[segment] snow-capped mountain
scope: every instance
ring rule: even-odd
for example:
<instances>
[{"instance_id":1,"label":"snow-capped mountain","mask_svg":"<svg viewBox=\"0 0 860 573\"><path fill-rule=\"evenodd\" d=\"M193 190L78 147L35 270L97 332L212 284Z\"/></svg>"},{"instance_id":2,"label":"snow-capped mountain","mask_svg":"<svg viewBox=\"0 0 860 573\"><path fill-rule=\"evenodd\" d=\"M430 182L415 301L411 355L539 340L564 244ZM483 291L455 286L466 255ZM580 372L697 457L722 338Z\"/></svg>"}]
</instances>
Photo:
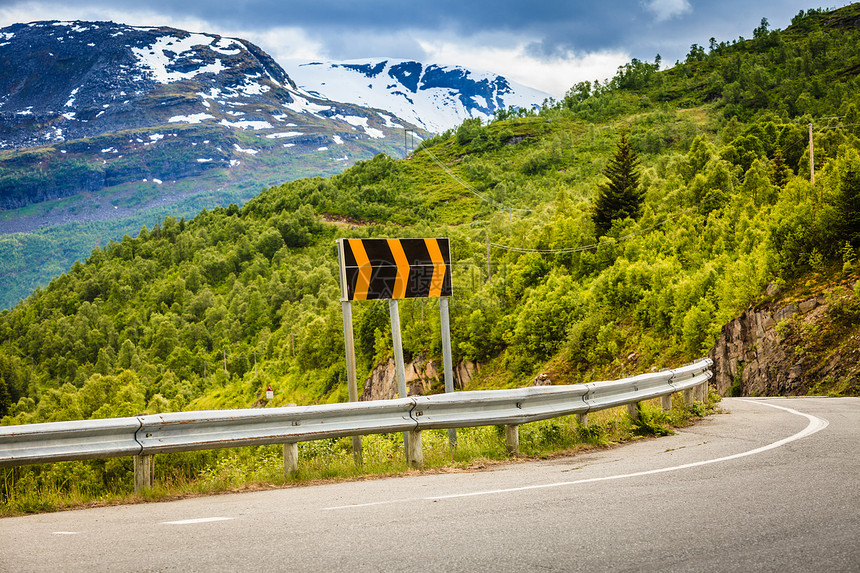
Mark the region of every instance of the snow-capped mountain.
<instances>
[{"instance_id":1,"label":"snow-capped mountain","mask_svg":"<svg viewBox=\"0 0 860 573\"><path fill-rule=\"evenodd\" d=\"M130 181L180 179L218 168L232 170L257 160L271 170L272 166L294 167L303 161L322 167L315 173L300 170L284 171L281 180L294 176L339 171L356 160L400 149L403 127L416 128L388 114L356 105L318 97L301 90L269 55L247 40L166 28L136 27L110 22L47 22L14 25L0 29L0 168L15 170L39 169L46 177L0 177L0 209L91 191ZM23 148L48 147L38 155L23 153Z\"/></svg>"},{"instance_id":2,"label":"snow-capped mountain","mask_svg":"<svg viewBox=\"0 0 860 573\"><path fill-rule=\"evenodd\" d=\"M437 133L456 126L466 119L477 117L488 120L499 108L540 106L549 94L510 81L499 75L471 70L456 66L426 65L416 61L387 58L382 59L303 63L289 60L283 64L301 88L313 94L333 100L387 110L398 117Z\"/></svg>"}]
</instances>

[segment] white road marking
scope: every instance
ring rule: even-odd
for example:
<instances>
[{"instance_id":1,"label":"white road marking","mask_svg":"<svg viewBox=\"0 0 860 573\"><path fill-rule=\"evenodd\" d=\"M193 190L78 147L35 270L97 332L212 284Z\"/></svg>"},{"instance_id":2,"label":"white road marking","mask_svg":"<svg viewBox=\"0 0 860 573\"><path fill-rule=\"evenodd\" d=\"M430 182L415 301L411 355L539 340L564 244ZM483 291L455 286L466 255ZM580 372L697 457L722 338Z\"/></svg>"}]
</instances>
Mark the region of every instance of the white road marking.
<instances>
[{"instance_id":1,"label":"white road marking","mask_svg":"<svg viewBox=\"0 0 860 573\"><path fill-rule=\"evenodd\" d=\"M174 521L162 522L162 524L169 525L184 525L204 523L212 522L225 521L235 519L231 517L210 517L208 518L200 518Z\"/></svg>"},{"instance_id":2,"label":"white road marking","mask_svg":"<svg viewBox=\"0 0 860 573\"><path fill-rule=\"evenodd\" d=\"M51 534L56 535L74 535L78 534L78 532L66 531L56 531Z\"/></svg>"},{"instance_id":3,"label":"white road marking","mask_svg":"<svg viewBox=\"0 0 860 573\"><path fill-rule=\"evenodd\" d=\"M736 454L722 457L665 468L610 476L519 487L426 497L408 498L367 503L327 507L322 510L332 510L347 509L406 502L429 501L498 494L539 489L553 488L636 477L670 472L732 460L765 452L814 434L828 426L829 421L788 408L754 400L741 400L778 409L807 418L810 422L804 429L793 435L764 446Z\"/></svg>"}]
</instances>

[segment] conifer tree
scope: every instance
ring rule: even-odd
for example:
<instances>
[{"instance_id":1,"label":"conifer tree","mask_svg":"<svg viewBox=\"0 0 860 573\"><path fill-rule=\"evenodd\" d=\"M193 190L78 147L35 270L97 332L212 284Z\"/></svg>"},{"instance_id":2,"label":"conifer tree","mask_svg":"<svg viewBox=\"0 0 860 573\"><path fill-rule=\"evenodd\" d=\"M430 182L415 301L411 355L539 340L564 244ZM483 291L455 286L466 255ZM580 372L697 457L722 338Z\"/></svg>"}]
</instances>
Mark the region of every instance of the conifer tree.
<instances>
[{"instance_id":1,"label":"conifer tree","mask_svg":"<svg viewBox=\"0 0 860 573\"><path fill-rule=\"evenodd\" d=\"M785 163L782 153L781 147L777 146L772 163L772 171L771 180L774 185L781 189L785 187L792 173L790 168Z\"/></svg>"},{"instance_id":2,"label":"conifer tree","mask_svg":"<svg viewBox=\"0 0 860 573\"><path fill-rule=\"evenodd\" d=\"M7 412L12 403L11 397L6 380L0 374L0 418L6 415Z\"/></svg>"},{"instance_id":3,"label":"conifer tree","mask_svg":"<svg viewBox=\"0 0 860 573\"><path fill-rule=\"evenodd\" d=\"M838 174L835 205L837 209L839 221L838 226L843 237L855 247L860 246L860 154L853 150L849 150L837 159L835 169Z\"/></svg>"},{"instance_id":4,"label":"conifer tree","mask_svg":"<svg viewBox=\"0 0 860 573\"><path fill-rule=\"evenodd\" d=\"M639 160L629 141L628 133L623 132L616 151L603 171L609 182L599 188L595 202L592 219L595 225L597 236L601 236L607 233L615 220L622 219L629 217L635 219L640 217L644 200L644 190L640 187L638 170Z\"/></svg>"}]
</instances>

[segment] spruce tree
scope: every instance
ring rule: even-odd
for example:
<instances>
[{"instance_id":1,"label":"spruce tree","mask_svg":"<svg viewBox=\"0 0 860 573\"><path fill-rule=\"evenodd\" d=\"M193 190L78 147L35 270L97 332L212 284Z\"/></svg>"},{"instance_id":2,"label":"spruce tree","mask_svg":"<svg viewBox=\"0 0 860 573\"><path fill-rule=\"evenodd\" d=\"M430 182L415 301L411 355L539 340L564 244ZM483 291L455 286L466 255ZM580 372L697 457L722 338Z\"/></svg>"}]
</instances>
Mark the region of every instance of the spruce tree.
<instances>
[{"instance_id":1,"label":"spruce tree","mask_svg":"<svg viewBox=\"0 0 860 573\"><path fill-rule=\"evenodd\" d=\"M642 207L644 200L644 191L639 184L639 160L629 141L628 133L623 132L616 151L602 172L608 178L608 183L600 186L594 205L593 220L598 237L607 233L615 220L627 218L638 219L641 215Z\"/></svg>"},{"instance_id":2,"label":"spruce tree","mask_svg":"<svg viewBox=\"0 0 860 573\"><path fill-rule=\"evenodd\" d=\"M6 415L10 406L12 405L12 400L8 385L1 372L0 374L0 418Z\"/></svg>"},{"instance_id":3,"label":"spruce tree","mask_svg":"<svg viewBox=\"0 0 860 573\"><path fill-rule=\"evenodd\" d=\"M860 247L860 154L853 150L849 150L838 158L834 169L838 175L835 202L838 220L838 231L842 239L849 241L854 248Z\"/></svg>"},{"instance_id":4,"label":"spruce tree","mask_svg":"<svg viewBox=\"0 0 860 573\"><path fill-rule=\"evenodd\" d=\"M772 173L771 177L772 183L780 189L784 188L787 183L792 172L790 168L785 163L782 153L781 147L777 146L772 163Z\"/></svg>"}]
</instances>

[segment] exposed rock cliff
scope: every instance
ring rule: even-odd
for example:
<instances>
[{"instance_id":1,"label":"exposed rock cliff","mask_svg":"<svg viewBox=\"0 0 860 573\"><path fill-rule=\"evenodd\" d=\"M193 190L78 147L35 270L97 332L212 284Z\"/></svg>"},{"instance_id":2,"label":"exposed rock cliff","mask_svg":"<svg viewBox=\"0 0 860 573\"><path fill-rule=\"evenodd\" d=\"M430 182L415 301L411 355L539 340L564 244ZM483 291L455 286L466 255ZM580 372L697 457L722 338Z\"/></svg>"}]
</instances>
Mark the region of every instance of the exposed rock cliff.
<instances>
[{"instance_id":1,"label":"exposed rock cliff","mask_svg":"<svg viewBox=\"0 0 860 573\"><path fill-rule=\"evenodd\" d=\"M715 377L712 382L720 394L742 396L800 395L836 391L848 395L860 393L860 302L852 291L853 280L830 287L819 293L799 299L768 303L749 309L724 327L717 342L708 355L714 360Z\"/></svg>"},{"instance_id":2,"label":"exposed rock cliff","mask_svg":"<svg viewBox=\"0 0 860 573\"><path fill-rule=\"evenodd\" d=\"M424 395L444 390L444 379L441 364L433 360L425 360L420 357L405 365L406 384L409 395ZM381 362L372 372L365 382L363 391L359 399L363 401L370 400L391 399L398 395L395 362L393 358L389 358L386 362ZM454 385L456 389L463 389L479 367L470 361L464 361L455 365L453 371Z\"/></svg>"}]
</instances>

